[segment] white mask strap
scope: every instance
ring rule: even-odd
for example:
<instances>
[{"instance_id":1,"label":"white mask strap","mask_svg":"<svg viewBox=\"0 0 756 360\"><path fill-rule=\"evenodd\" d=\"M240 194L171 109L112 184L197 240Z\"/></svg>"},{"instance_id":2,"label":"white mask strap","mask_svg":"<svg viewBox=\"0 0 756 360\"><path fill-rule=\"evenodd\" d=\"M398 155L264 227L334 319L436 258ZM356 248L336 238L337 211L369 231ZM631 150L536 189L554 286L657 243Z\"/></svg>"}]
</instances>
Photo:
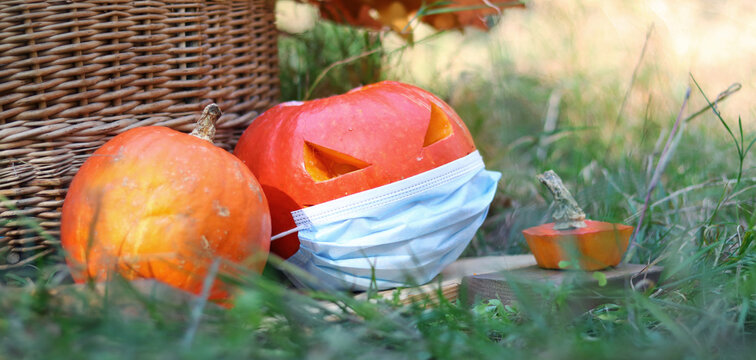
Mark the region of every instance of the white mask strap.
<instances>
[{"instance_id":1,"label":"white mask strap","mask_svg":"<svg viewBox=\"0 0 756 360\"><path fill-rule=\"evenodd\" d=\"M303 230L307 227L301 226L299 226L294 228L277 234L273 236L272 236L270 240L273 241L277 240L293 233L295 233L301 230Z\"/></svg>"}]
</instances>

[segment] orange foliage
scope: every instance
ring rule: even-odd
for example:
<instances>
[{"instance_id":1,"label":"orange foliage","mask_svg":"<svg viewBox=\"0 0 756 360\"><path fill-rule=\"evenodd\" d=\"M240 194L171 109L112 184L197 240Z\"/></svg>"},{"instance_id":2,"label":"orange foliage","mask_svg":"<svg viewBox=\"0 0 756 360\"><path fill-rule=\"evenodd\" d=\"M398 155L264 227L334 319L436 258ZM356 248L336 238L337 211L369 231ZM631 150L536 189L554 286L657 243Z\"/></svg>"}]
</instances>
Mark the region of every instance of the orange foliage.
<instances>
[{"instance_id":1,"label":"orange foliage","mask_svg":"<svg viewBox=\"0 0 756 360\"><path fill-rule=\"evenodd\" d=\"M309 0L309 2L317 5L320 11L321 17L337 22L377 29L388 27L400 34L405 35L409 33L411 22L417 17L419 21L426 23L438 30L454 29L469 26L477 27L486 30L487 26L484 17L497 14L501 9L515 7L525 7L522 3L515 1L506 1L462 0L442 1L443 5L433 5L434 1L422 0ZM455 11L435 13L422 16L417 15L424 3L426 4L425 11L433 12L442 9L459 9Z\"/></svg>"}]
</instances>

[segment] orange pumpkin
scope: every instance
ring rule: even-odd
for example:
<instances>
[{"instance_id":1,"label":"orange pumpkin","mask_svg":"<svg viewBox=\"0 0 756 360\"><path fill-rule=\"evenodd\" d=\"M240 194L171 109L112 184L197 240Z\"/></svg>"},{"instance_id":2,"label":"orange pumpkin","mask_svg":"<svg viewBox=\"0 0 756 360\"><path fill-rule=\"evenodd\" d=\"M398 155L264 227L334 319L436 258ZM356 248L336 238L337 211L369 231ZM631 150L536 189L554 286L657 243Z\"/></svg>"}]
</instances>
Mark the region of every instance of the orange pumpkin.
<instances>
[{"instance_id":1,"label":"orange pumpkin","mask_svg":"<svg viewBox=\"0 0 756 360\"><path fill-rule=\"evenodd\" d=\"M244 164L228 152L213 145L214 123L221 111L214 104L207 107L200 118L199 127L190 135L163 127L143 127L132 129L113 138L96 151L83 165L72 181L62 209L61 241L75 281L104 280L116 271L127 279L152 278L196 294L201 292L203 282L214 259L220 259L219 273L233 272L239 264L261 272L268 254L270 238L270 217L266 199L257 181ZM210 292L210 300L220 300L229 297L229 289L217 279Z\"/></svg>"},{"instance_id":2,"label":"orange pumpkin","mask_svg":"<svg viewBox=\"0 0 756 360\"><path fill-rule=\"evenodd\" d=\"M346 94L305 102L291 102L278 105L259 116L244 132L235 149L235 153L251 170L260 182L271 205L272 226L274 234L296 227L289 212L391 183L421 173L465 156L475 150L475 145L464 123L448 104L430 93L414 86L390 81L385 81L352 90ZM299 243L296 233L273 242L270 251L287 259L299 249Z\"/></svg>"},{"instance_id":3,"label":"orange pumpkin","mask_svg":"<svg viewBox=\"0 0 756 360\"><path fill-rule=\"evenodd\" d=\"M556 204L554 214L555 222L525 229L523 234L539 266L548 269L561 269L566 261L568 269L578 267L581 269L591 271L618 265L628 246L629 239L634 229L630 226L590 220L585 220L585 215L556 174L551 170L537 177L553 193Z\"/></svg>"}]
</instances>

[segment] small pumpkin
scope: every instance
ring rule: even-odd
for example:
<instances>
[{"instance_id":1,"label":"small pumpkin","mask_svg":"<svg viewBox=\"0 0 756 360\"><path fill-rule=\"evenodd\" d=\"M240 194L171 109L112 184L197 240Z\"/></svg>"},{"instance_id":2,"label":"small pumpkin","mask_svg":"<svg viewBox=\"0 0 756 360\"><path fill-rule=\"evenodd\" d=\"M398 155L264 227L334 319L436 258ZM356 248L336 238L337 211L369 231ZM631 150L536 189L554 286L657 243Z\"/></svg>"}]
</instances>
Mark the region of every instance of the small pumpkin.
<instances>
[{"instance_id":1,"label":"small pumpkin","mask_svg":"<svg viewBox=\"0 0 756 360\"><path fill-rule=\"evenodd\" d=\"M536 260L539 267L547 269L573 268L577 267L589 271L598 270L619 264L628 246L629 239L634 229L630 226L590 220L586 220L586 215L566 188L557 174L550 170L538 176L538 180L548 188L555 200L555 207L553 215L555 222L545 224L525 229L523 234Z\"/></svg>"},{"instance_id":2,"label":"small pumpkin","mask_svg":"<svg viewBox=\"0 0 756 360\"><path fill-rule=\"evenodd\" d=\"M280 104L260 115L245 131L238 142L234 152L251 170L260 182L271 205L272 227L274 235L296 227L290 212L384 185L419 174L468 155L476 149L472 138L463 121L449 105L431 93L411 85L390 81L384 81L351 90L345 94L304 102L291 102ZM283 258L288 258L300 248L296 233L274 241L270 250Z\"/></svg>"},{"instance_id":3,"label":"small pumpkin","mask_svg":"<svg viewBox=\"0 0 756 360\"><path fill-rule=\"evenodd\" d=\"M221 115L220 109L214 103L205 109L195 130L189 135L164 127L138 127L118 135L99 148L82 166L72 181L62 209L61 240L74 280L79 283L89 280L104 280L116 272L128 279L151 278L195 294L201 293L203 281L215 259L220 261L219 273L232 273L239 265L261 272L268 254L270 238L270 218L267 201L258 183L248 168L230 153L213 145L214 123ZM216 280L208 297L213 301L229 298L229 290L221 281Z\"/></svg>"}]
</instances>

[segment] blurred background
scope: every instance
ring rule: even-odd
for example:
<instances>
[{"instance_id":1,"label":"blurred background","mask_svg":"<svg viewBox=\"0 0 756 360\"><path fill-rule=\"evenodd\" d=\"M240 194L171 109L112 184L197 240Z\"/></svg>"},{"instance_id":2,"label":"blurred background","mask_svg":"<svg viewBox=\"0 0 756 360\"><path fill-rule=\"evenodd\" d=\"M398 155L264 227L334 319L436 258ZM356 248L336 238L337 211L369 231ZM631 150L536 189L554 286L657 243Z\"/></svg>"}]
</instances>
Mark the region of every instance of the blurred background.
<instances>
[{"instance_id":1,"label":"blurred background","mask_svg":"<svg viewBox=\"0 0 756 360\"><path fill-rule=\"evenodd\" d=\"M336 0L303 2L282 0L277 3L283 100L316 98L341 93L359 85L385 79L408 82L430 90L449 102L466 122L489 167L505 173L491 215L466 255L528 252L520 233L523 228L548 221L548 196L536 182L533 175L551 168L560 173L592 219L635 224L661 153L690 86L691 97L682 113L684 119L669 165L651 197L648 226L637 236L641 247L634 260L643 261L658 257L664 246L658 234L688 235L711 215L722 189L710 189L704 184L737 177L741 159L744 180L752 173L748 156L741 156L723 122L737 133L739 117L745 134L753 132L756 104L756 3L750 1L598 0L576 1L527 1L502 8L501 15L478 0L435 3L469 11L438 12L441 7L425 4L413 12L402 6L413 1L356 1L344 3L373 5L360 19L334 17L330 12ZM750 208L754 200L747 187L739 201L730 202L730 210ZM446 29L436 20L421 15L434 13L438 16L453 15L454 29ZM713 103L719 94L723 95L718 107L722 121L707 106L707 98ZM697 190L669 195L692 186ZM736 215L738 223L749 219Z\"/></svg>"},{"instance_id":2,"label":"blurred background","mask_svg":"<svg viewBox=\"0 0 756 360\"><path fill-rule=\"evenodd\" d=\"M743 86L740 96L729 100L721 110L726 117L755 114L751 99L756 98L756 3L749 1L704 1L646 0L640 1L594 0L578 1L557 0L553 1L524 1L525 7L504 9L500 20L491 15L486 21L492 26L487 30L465 25L460 31L438 31L429 24L416 21L404 31L411 32L416 43L412 44L394 31L372 31L377 46L381 47L380 77L409 82L432 90L441 96L449 98L475 86L470 81L493 81L504 72L533 78L547 87L569 91L580 81L582 96L617 101L610 96L619 91L621 95L628 88L633 69L639 65L636 85L626 106L628 113L645 110L648 95L657 98L654 110L678 111L680 98L687 86L690 73L712 93L739 81ZM307 3L281 0L277 2L279 28L288 35L306 35L322 27L317 6ZM281 55L285 56L282 60L292 67L304 59L291 58L285 37ZM310 53L308 58L325 56L327 48L322 48L321 54ZM638 64L645 44L646 50ZM483 1L469 1L480 5ZM343 39L330 39L339 43Z\"/></svg>"}]
</instances>

